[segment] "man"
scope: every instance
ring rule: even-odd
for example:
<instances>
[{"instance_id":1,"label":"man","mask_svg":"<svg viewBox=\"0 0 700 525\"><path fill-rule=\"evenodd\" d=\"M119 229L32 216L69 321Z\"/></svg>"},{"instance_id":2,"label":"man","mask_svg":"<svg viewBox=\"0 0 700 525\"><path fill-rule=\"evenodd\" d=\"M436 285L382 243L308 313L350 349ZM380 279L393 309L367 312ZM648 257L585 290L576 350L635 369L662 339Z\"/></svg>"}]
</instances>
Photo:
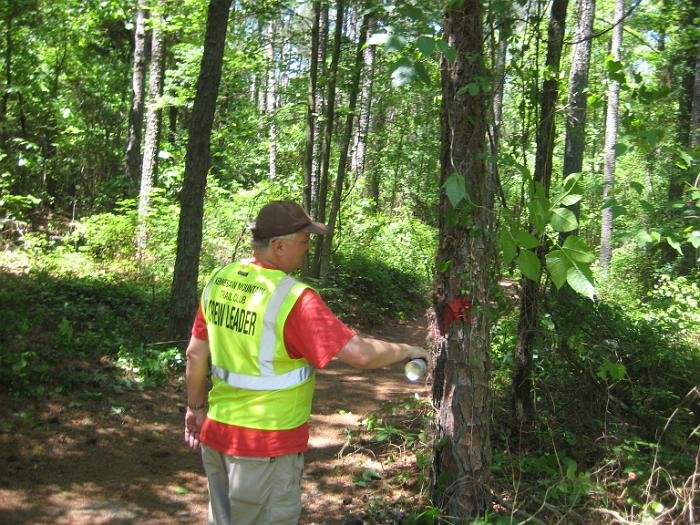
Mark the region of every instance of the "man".
<instances>
[{"instance_id":1,"label":"man","mask_svg":"<svg viewBox=\"0 0 700 525\"><path fill-rule=\"evenodd\" d=\"M326 234L326 225L314 222L298 204L287 201L273 201L260 210L252 230L253 259L229 264L216 272L205 287L187 351L186 383L188 404L185 419L185 440L191 448L201 450L210 493L209 524L297 524L301 511L301 478L303 467L303 452L308 449L308 424L315 382L315 369L325 367L334 357L357 368L376 368L418 357L427 358L427 352L419 347L358 336L335 316L315 291L288 275L299 268L309 247L310 234ZM212 387L207 396L206 388L210 358Z\"/></svg>"}]
</instances>

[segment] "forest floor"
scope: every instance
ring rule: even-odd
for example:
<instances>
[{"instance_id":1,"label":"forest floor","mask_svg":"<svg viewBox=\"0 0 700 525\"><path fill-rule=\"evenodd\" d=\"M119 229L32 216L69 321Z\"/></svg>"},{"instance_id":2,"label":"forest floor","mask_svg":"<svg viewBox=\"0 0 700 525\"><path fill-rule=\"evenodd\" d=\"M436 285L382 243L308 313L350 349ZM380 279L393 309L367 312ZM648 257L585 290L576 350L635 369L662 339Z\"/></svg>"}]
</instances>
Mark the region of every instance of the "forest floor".
<instances>
[{"instance_id":1,"label":"forest floor","mask_svg":"<svg viewBox=\"0 0 700 525\"><path fill-rule=\"evenodd\" d=\"M184 386L176 381L164 388L103 394L82 391L71 396L50 396L40 401L23 402L0 393L0 524L139 524L206 523L208 496L199 454L189 450L183 442ZM311 438L303 480L303 524L360 524L373 522L366 509L376 502L395 504L415 511L420 498L421 482L415 475L415 454L401 446L388 459L372 446L371 441L348 441L349 431L360 432L362 420L382 408L382 403L429 395L428 387L423 383L411 384L404 377L401 365L374 371L358 371L335 360L319 374L311 424ZM386 325L371 335L395 341L423 345L427 331L421 319L411 322ZM378 472L380 476L362 477L364 472Z\"/></svg>"}]
</instances>

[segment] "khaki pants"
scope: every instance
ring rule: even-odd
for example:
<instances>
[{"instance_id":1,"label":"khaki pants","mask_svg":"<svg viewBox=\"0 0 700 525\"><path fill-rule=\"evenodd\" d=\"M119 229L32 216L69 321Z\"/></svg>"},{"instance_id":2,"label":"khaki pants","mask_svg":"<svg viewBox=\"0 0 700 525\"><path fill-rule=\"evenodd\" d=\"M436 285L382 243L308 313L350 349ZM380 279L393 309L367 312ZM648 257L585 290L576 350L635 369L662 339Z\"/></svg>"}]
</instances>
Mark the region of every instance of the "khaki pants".
<instances>
[{"instance_id":1,"label":"khaki pants","mask_svg":"<svg viewBox=\"0 0 700 525\"><path fill-rule=\"evenodd\" d=\"M304 462L303 454L297 453L271 458L256 458L225 455L202 444L202 458L208 481L210 500L208 525L297 525L301 511L301 479Z\"/></svg>"}]
</instances>

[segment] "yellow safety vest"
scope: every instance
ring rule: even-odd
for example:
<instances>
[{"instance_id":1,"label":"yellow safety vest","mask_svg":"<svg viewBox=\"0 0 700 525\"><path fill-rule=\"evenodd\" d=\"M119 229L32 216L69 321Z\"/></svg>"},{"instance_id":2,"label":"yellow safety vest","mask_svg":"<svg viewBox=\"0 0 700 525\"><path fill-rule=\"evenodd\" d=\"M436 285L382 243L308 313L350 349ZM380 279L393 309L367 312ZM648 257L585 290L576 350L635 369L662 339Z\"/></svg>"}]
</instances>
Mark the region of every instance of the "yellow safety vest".
<instances>
[{"instance_id":1,"label":"yellow safety vest","mask_svg":"<svg viewBox=\"0 0 700 525\"><path fill-rule=\"evenodd\" d=\"M306 422L310 415L315 382L315 370L306 359L290 359L284 341L284 324L295 303L307 286L279 270L272 270L244 261L225 266L213 275L202 294L202 308L207 325L211 356L213 386L209 393L208 417L220 422L254 429L281 430L296 428Z\"/></svg>"}]
</instances>

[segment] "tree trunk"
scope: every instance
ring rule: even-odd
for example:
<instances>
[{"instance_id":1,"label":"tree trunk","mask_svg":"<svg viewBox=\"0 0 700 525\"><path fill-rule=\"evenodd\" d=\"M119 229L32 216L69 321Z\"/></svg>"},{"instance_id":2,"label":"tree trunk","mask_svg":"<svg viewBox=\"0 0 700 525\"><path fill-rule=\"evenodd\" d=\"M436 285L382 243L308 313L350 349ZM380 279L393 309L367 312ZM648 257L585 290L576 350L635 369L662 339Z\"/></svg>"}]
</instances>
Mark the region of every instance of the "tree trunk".
<instances>
[{"instance_id":1,"label":"tree trunk","mask_svg":"<svg viewBox=\"0 0 700 525\"><path fill-rule=\"evenodd\" d=\"M203 210L207 173L210 163L210 140L222 67L224 47L230 7L232 0L209 0L204 48L189 130L183 185L180 195L181 210L178 231L177 252L170 301L170 307L174 338L187 339L197 307L198 266L201 249Z\"/></svg>"},{"instance_id":2,"label":"tree trunk","mask_svg":"<svg viewBox=\"0 0 700 525\"><path fill-rule=\"evenodd\" d=\"M333 197L330 210L328 222L329 233L323 237L323 247L320 270L320 276L326 276L329 267L333 242L335 235L335 227L341 204L343 188L348 165L348 155L351 139L358 95L363 61L363 49L366 43L369 20L369 15L365 15L362 22L357 47L355 62L348 94L349 98L345 127L340 149L338 166Z\"/></svg>"},{"instance_id":3,"label":"tree trunk","mask_svg":"<svg viewBox=\"0 0 700 525\"><path fill-rule=\"evenodd\" d=\"M309 77L309 84L307 96L306 139L304 162L304 176L303 207L309 211L313 209L312 202L312 187L314 143L316 139L317 89L318 72L319 32L321 9L321 2L317 0L313 2L313 21L311 39Z\"/></svg>"},{"instance_id":4,"label":"tree trunk","mask_svg":"<svg viewBox=\"0 0 700 525\"><path fill-rule=\"evenodd\" d=\"M568 102L566 109L566 123L565 148L563 166L563 177L582 171L585 146L585 136L587 101L588 79L595 8L595 0L579 0L577 7L577 21L571 58L571 65L569 77ZM577 202L569 207L578 219L580 215L580 204ZM577 230L560 234L560 244L569 236L578 234Z\"/></svg>"},{"instance_id":5,"label":"tree trunk","mask_svg":"<svg viewBox=\"0 0 700 525\"><path fill-rule=\"evenodd\" d=\"M326 58L328 42L329 22L329 8L327 2L322 2L319 26L319 39L318 56L319 76L317 80L316 106L318 115L326 113L326 102L323 89L324 82L327 82L327 75ZM314 125L314 135L316 139L313 144L311 178L311 198L309 210L313 217L318 217L318 200L321 172L321 156L323 149L323 142L325 133L323 133L324 127L320 119L316 118Z\"/></svg>"},{"instance_id":6,"label":"tree trunk","mask_svg":"<svg viewBox=\"0 0 700 525\"><path fill-rule=\"evenodd\" d=\"M326 102L327 109L325 126L324 130L323 151L321 158L321 170L319 184L317 219L320 222L325 222L328 187L329 165L331 156L333 127L335 116L335 101L337 73L341 47L344 5L344 0L336 0L336 20L334 38L333 51L328 81L328 92ZM313 264L311 270L311 276L320 277L323 251L323 236L317 236L315 247Z\"/></svg>"},{"instance_id":7,"label":"tree trunk","mask_svg":"<svg viewBox=\"0 0 700 525\"><path fill-rule=\"evenodd\" d=\"M489 194L494 198L500 187L497 159L500 151L500 131L502 123L504 90L506 77L505 72L508 42L512 30L510 17L510 13L506 12L499 20L491 20L491 40L492 62L494 66L493 76L495 80L493 101L492 106L493 118L489 131L491 160L487 164L489 175ZM495 39L496 31L498 25L498 40Z\"/></svg>"},{"instance_id":8,"label":"tree trunk","mask_svg":"<svg viewBox=\"0 0 700 525\"><path fill-rule=\"evenodd\" d=\"M276 118L277 104L277 89L278 91L274 41L276 31L274 22L269 22L266 29L266 35L265 54L267 61L268 72L267 77L266 108L266 114L269 123L268 131L269 147L268 145L269 167L269 172L268 179L273 182L276 178L277 140Z\"/></svg>"},{"instance_id":9,"label":"tree trunk","mask_svg":"<svg viewBox=\"0 0 700 525\"><path fill-rule=\"evenodd\" d=\"M145 77L146 48L145 11L146 0L137 0L134 21L134 45L132 65L132 84L131 105L129 117L129 125L127 135L127 143L125 152L126 158L126 173L127 181L136 186L140 178L142 161L141 154L141 147L144 105Z\"/></svg>"},{"instance_id":10,"label":"tree trunk","mask_svg":"<svg viewBox=\"0 0 700 525\"><path fill-rule=\"evenodd\" d=\"M452 63L443 57L441 61L442 95L441 122L440 241L436 263L438 270L434 283L434 305L437 318L435 325L433 401L437 409L434 444L433 500L454 523L466 523L468 518L480 515L489 508L491 452L490 433L491 415L489 314L492 292L496 285L492 223L494 210L488 208L487 172L483 156L488 150L486 142L487 93L482 91L472 96L461 88L484 77L481 1L466 0L460 4L454 3L445 12L444 36L457 53ZM445 183L454 176L464 178L467 197L453 207L445 191ZM455 303L466 307L467 300L471 301L473 320L463 314L449 324L447 314Z\"/></svg>"},{"instance_id":11,"label":"tree trunk","mask_svg":"<svg viewBox=\"0 0 700 525\"><path fill-rule=\"evenodd\" d=\"M377 214L381 207L380 196L381 170L376 168L382 163L378 159L382 158L386 143L386 134L383 132L386 127L387 115L386 104L380 104L376 112L376 117L372 119L372 124L373 134L376 138L372 150L373 154L370 158L376 161L370 164L370 168L366 173L366 186L365 193L372 201L370 209L372 213ZM375 165L375 169L371 168Z\"/></svg>"},{"instance_id":12,"label":"tree trunk","mask_svg":"<svg viewBox=\"0 0 700 525\"><path fill-rule=\"evenodd\" d=\"M608 91L605 135L604 158L603 193L603 205L605 205L613 190L616 159L615 145L617 138L620 82L610 77ZM602 214L599 262L604 272L608 272L612 254L612 245L613 219L611 207L604 207ZM613 60L619 61L623 33L624 13L624 0L615 0L615 26L612 34L611 55Z\"/></svg>"},{"instance_id":13,"label":"tree trunk","mask_svg":"<svg viewBox=\"0 0 700 525\"><path fill-rule=\"evenodd\" d=\"M151 14L154 22L151 32L151 59L149 71L148 104L146 111L146 124L138 210L137 219L138 226L136 237L137 257L142 258L146 248L148 235L147 222L147 217L150 211L151 194L156 176L161 133L162 111L157 106L163 93L165 46L163 31L164 18L162 12L155 12ZM160 3L156 9L160 10L164 9L164 3Z\"/></svg>"},{"instance_id":14,"label":"tree trunk","mask_svg":"<svg viewBox=\"0 0 700 525\"><path fill-rule=\"evenodd\" d=\"M534 173L534 181L541 184L548 195L551 182L553 150L554 149L555 113L558 96L558 82L568 0L553 0L548 30L548 44L545 65L553 74L543 82L540 104L541 110L537 133L536 163ZM539 290L540 282L523 277L520 282L520 310L518 324L518 333L514 356L512 375L512 383L513 423L516 430L534 418L534 408L532 396L532 359L534 338L538 327L538 310L540 298ZM544 249L542 245L536 250L540 261L544 263ZM531 234L543 238L545 232L537 231L531 226Z\"/></svg>"},{"instance_id":15,"label":"tree trunk","mask_svg":"<svg viewBox=\"0 0 700 525\"><path fill-rule=\"evenodd\" d=\"M369 128L374 70L375 46L367 46L363 52L363 58L364 59L362 89L360 103L360 112L359 116L352 160L352 171L356 179L363 176L364 171L366 152L366 141ZM368 21L367 33L371 34L376 26L376 22L373 17Z\"/></svg>"},{"instance_id":16,"label":"tree trunk","mask_svg":"<svg viewBox=\"0 0 700 525\"><path fill-rule=\"evenodd\" d=\"M696 148L700 142L700 42L696 46L696 53L692 102L691 118L690 141L691 148Z\"/></svg>"}]
</instances>

